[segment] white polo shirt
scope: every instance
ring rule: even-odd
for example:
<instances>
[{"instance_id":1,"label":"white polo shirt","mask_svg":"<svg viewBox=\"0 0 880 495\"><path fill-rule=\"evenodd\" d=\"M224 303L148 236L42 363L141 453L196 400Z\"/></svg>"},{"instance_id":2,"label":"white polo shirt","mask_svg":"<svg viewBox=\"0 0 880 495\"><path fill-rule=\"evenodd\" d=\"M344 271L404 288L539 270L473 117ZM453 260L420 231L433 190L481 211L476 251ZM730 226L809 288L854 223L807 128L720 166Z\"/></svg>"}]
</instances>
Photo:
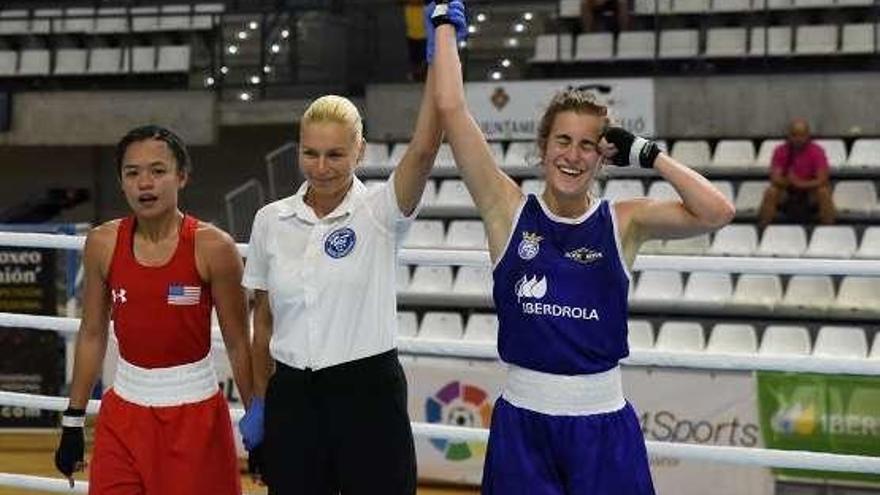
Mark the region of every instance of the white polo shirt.
<instances>
[{"instance_id":1,"label":"white polo shirt","mask_svg":"<svg viewBox=\"0 0 880 495\"><path fill-rule=\"evenodd\" d=\"M396 275L398 250L417 211L405 218L397 203L392 176L383 186L368 190L356 177L344 201L332 212L320 220L304 201L307 183L303 184L296 194L265 206L255 215L243 279L244 287L267 290L273 319L273 331L269 350L274 359L295 368L319 369L386 352L396 346Z\"/></svg>"}]
</instances>

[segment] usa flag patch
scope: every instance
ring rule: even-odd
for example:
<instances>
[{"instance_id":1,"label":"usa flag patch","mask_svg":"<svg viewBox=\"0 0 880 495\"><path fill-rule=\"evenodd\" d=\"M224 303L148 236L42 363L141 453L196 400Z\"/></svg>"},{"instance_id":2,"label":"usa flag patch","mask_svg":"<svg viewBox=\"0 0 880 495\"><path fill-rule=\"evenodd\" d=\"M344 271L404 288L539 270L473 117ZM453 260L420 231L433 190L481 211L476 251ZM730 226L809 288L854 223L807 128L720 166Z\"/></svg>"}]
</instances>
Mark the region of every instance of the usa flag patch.
<instances>
[{"instance_id":1,"label":"usa flag patch","mask_svg":"<svg viewBox=\"0 0 880 495\"><path fill-rule=\"evenodd\" d=\"M170 285L168 289L167 302L170 305L195 305L199 303L201 294L201 286L174 285Z\"/></svg>"}]
</instances>

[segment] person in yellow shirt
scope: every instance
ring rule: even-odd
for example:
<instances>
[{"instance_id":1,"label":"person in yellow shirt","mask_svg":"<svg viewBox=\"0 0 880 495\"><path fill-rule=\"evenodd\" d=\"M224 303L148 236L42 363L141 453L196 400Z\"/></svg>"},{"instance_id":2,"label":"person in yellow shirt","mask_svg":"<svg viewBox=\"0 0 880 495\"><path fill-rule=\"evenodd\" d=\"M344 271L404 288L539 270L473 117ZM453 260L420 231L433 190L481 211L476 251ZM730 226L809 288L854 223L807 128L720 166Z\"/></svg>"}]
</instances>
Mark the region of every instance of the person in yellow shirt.
<instances>
[{"instance_id":1,"label":"person in yellow shirt","mask_svg":"<svg viewBox=\"0 0 880 495\"><path fill-rule=\"evenodd\" d=\"M424 81L427 68L425 61L426 41L427 35L424 23L424 2L421 0L403 0L404 4L404 15L410 71L408 76L411 81Z\"/></svg>"}]
</instances>

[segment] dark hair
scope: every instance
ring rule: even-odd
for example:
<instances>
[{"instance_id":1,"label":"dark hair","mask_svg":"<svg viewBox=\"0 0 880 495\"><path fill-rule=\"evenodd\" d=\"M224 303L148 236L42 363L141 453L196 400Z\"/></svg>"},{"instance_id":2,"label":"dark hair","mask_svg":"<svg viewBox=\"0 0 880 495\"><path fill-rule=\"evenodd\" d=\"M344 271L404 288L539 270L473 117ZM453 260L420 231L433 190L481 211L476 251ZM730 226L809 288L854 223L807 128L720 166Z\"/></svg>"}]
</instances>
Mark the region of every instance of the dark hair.
<instances>
[{"instance_id":1,"label":"dark hair","mask_svg":"<svg viewBox=\"0 0 880 495\"><path fill-rule=\"evenodd\" d=\"M121 175L122 162L127 148L133 143L151 139L162 141L168 146L175 158L178 170L180 172L190 173L192 169L191 161L186 146L181 138L170 130L164 127L156 125L144 125L131 130L116 144L115 160L118 173Z\"/></svg>"},{"instance_id":2,"label":"dark hair","mask_svg":"<svg viewBox=\"0 0 880 495\"><path fill-rule=\"evenodd\" d=\"M544 113L539 123L537 141L539 152L543 156L547 140L556 116L562 112L571 111L605 118L605 127L608 127L607 107L597 102L593 93L577 88L568 88L555 94Z\"/></svg>"}]
</instances>

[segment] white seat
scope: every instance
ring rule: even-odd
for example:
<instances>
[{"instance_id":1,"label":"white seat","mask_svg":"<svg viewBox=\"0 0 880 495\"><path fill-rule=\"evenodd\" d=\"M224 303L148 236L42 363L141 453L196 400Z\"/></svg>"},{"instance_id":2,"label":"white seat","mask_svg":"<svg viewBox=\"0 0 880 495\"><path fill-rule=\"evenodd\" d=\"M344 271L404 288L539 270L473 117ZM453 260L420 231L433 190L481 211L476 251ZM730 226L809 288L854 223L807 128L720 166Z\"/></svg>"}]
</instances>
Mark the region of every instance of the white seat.
<instances>
[{"instance_id":1,"label":"white seat","mask_svg":"<svg viewBox=\"0 0 880 495\"><path fill-rule=\"evenodd\" d=\"M836 25L826 24L828 25L801 25L796 28L796 48L795 53L798 55L812 55L831 54L837 52L837 31L838 29Z\"/></svg>"},{"instance_id":2,"label":"white seat","mask_svg":"<svg viewBox=\"0 0 880 495\"><path fill-rule=\"evenodd\" d=\"M408 290L410 282L410 271L408 265L398 265L396 269L396 288L397 292L404 292Z\"/></svg>"},{"instance_id":3,"label":"white seat","mask_svg":"<svg viewBox=\"0 0 880 495\"><path fill-rule=\"evenodd\" d=\"M554 34L542 34L537 36L535 40L535 49L534 56L530 62L544 62L567 61L572 59L572 47L573 41L571 33L558 33Z\"/></svg>"},{"instance_id":4,"label":"white seat","mask_svg":"<svg viewBox=\"0 0 880 495\"><path fill-rule=\"evenodd\" d=\"M412 224L406 237L403 244L407 248L441 248L444 243L444 229L443 222L439 220L415 220Z\"/></svg>"},{"instance_id":5,"label":"white seat","mask_svg":"<svg viewBox=\"0 0 880 495\"><path fill-rule=\"evenodd\" d=\"M158 47L158 60L156 70L158 72L188 72L190 68L191 54L191 49L189 45L169 45Z\"/></svg>"},{"instance_id":6,"label":"white seat","mask_svg":"<svg viewBox=\"0 0 880 495\"><path fill-rule=\"evenodd\" d=\"M508 147L506 154L504 155L503 164L504 167L522 167L528 165L529 158L535 151L535 142L531 141L519 142L511 142Z\"/></svg>"},{"instance_id":7,"label":"white seat","mask_svg":"<svg viewBox=\"0 0 880 495\"><path fill-rule=\"evenodd\" d=\"M462 266L459 269L454 281L453 292L459 294L489 296L492 292L493 281L490 267Z\"/></svg>"},{"instance_id":8,"label":"white seat","mask_svg":"<svg viewBox=\"0 0 880 495\"><path fill-rule=\"evenodd\" d=\"M753 56L783 56L792 54L792 31L790 26L772 26L767 28L759 27L754 27L751 29L749 54Z\"/></svg>"},{"instance_id":9,"label":"white seat","mask_svg":"<svg viewBox=\"0 0 880 495\"><path fill-rule=\"evenodd\" d=\"M99 33L122 33L128 31L128 21L126 9L117 7L111 7L107 8L98 8L95 20L94 32Z\"/></svg>"},{"instance_id":10,"label":"white seat","mask_svg":"<svg viewBox=\"0 0 880 495\"><path fill-rule=\"evenodd\" d=\"M730 274L717 272L692 272L688 278L684 293L684 299L688 301L698 302L703 304L722 305L732 300L733 292L733 286Z\"/></svg>"},{"instance_id":11,"label":"white seat","mask_svg":"<svg viewBox=\"0 0 880 495\"><path fill-rule=\"evenodd\" d=\"M655 56L655 33L652 31L623 31L618 35L617 42L617 51L616 58L621 59L653 59Z\"/></svg>"},{"instance_id":12,"label":"white seat","mask_svg":"<svg viewBox=\"0 0 880 495\"><path fill-rule=\"evenodd\" d=\"M418 324L415 312L397 312L397 333L399 336L410 337L416 337L418 330Z\"/></svg>"},{"instance_id":13,"label":"white seat","mask_svg":"<svg viewBox=\"0 0 880 495\"><path fill-rule=\"evenodd\" d=\"M855 141L852 148L846 163L846 167L855 167L880 168L880 139L868 139L862 138Z\"/></svg>"},{"instance_id":14,"label":"white seat","mask_svg":"<svg viewBox=\"0 0 880 495\"><path fill-rule=\"evenodd\" d=\"M672 0L635 0L634 11L638 14L646 14L650 15L657 14L669 14L673 12L672 4Z\"/></svg>"},{"instance_id":15,"label":"white seat","mask_svg":"<svg viewBox=\"0 0 880 495\"><path fill-rule=\"evenodd\" d=\"M717 145L711 163L712 167L730 167L745 168L754 166L756 159L754 145L750 140L721 140Z\"/></svg>"},{"instance_id":16,"label":"white seat","mask_svg":"<svg viewBox=\"0 0 880 495\"><path fill-rule=\"evenodd\" d=\"M673 5L673 13L697 14L704 13L709 10L709 0L674 0Z\"/></svg>"},{"instance_id":17,"label":"white seat","mask_svg":"<svg viewBox=\"0 0 880 495\"><path fill-rule=\"evenodd\" d=\"M830 7L834 6L836 0L794 0L794 6L797 8L807 8L826 7Z\"/></svg>"},{"instance_id":18,"label":"white seat","mask_svg":"<svg viewBox=\"0 0 880 495\"><path fill-rule=\"evenodd\" d=\"M57 33L63 30L63 10L56 8L49 8L45 9L35 9L33 12L33 17L31 22L30 31L33 34L42 34Z\"/></svg>"},{"instance_id":19,"label":"white seat","mask_svg":"<svg viewBox=\"0 0 880 495\"><path fill-rule=\"evenodd\" d=\"M659 239L649 239L641 244L639 247L638 254L663 254L663 241Z\"/></svg>"},{"instance_id":20,"label":"white seat","mask_svg":"<svg viewBox=\"0 0 880 495\"><path fill-rule=\"evenodd\" d=\"M131 71L137 73L149 73L155 71L156 48L149 46L138 46L131 48L130 52L123 52L123 56L125 61L126 55L130 56L131 63L130 68ZM122 65L127 65L124 61Z\"/></svg>"},{"instance_id":21,"label":"white seat","mask_svg":"<svg viewBox=\"0 0 880 495\"><path fill-rule=\"evenodd\" d=\"M706 348L707 352L739 354L753 354L757 353L758 348L756 331L753 325L747 324L732 324L723 323L714 325L711 331Z\"/></svg>"},{"instance_id":22,"label":"white seat","mask_svg":"<svg viewBox=\"0 0 880 495\"><path fill-rule=\"evenodd\" d=\"M633 299L640 302L656 303L657 302L669 302L681 300L683 289L681 273L674 271L644 270L640 274L637 285L633 293Z\"/></svg>"},{"instance_id":23,"label":"white seat","mask_svg":"<svg viewBox=\"0 0 880 495\"><path fill-rule=\"evenodd\" d=\"M644 320L630 320L628 323L628 333L627 337L628 341L628 347L631 349L651 349L654 345L654 333L652 324L648 321Z\"/></svg>"},{"instance_id":24,"label":"white seat","mask_svg":"<svg viewBox=\"0 0 880 495\"><path fill-rule=\"evenodd\" d=\"M502 143L500 142L490 142L488 143L494 162L499 165L503 162L504 153Z\"/></svg>"},{"instance_id":25,"label":"white seat","mask_svg":"<svg viewBox=\"0 0 880 495\"><path fill-rule=\"evenodd\" d=\"M699 52L699 31L692 29L665 29L660 32L660 43L659 58L689 58L696 57Z\"/></svg>"},{"instance_id":26,"label":"white seat","mask_svg":"<svg viewBox=\"0 0 880 495\"><path fill-rule=\"evenodd\" d=\"M160 9L162 15L159 17L158 29L166 31L179 30L188 30L191 26L190 5L177 4L179 5L162 5Z\"/></svg>"},{"instance_id":27,"label":"white seat","mask_svg":"<svg viewBox=\"0 0 880 495\"><path fill-rule=\"evenodd\" d=\"M112 74L119 73L121 69L122 52L120 48L93 48L91 54L88 70L89 74Z\"/></svg>"},{"instance_id":28,"label":"white seat","mask_svg":"<svg viewBox=\"0 0 880 495\"><path fill-rule=\"evenodd\" d=\"M0 10L0 35L8 35L25 34L29 32L30 27L29 14L28 10L12 9Z\"/></svg>"},{"instance_id":29,"label":"white seat","mask_svg":"<svg viewBox=\"0 0 880 495\"><path fill-rule=\"evenodd\" d=\"M459 180L443 180L438 191L437 196L436 205L440 206L474 207L474 203L463 181Z\"/></svg>"},{"instance_id":30,"label":"white seat","mask_svg":"<svg viewBox=\"0 0 880 495\"><path fill-rule=\"evenodd\" d=\"M715 233L712 244L707 251L707 254L715 256L752 256L757 249L758 239L757 229L754 225L740 224L732 224L724 227Z\"/></svg>"},{"instance_id":31,"label":"white seat","mask_svg":"<svg viewBox=\"0 0 880 495\"><path fill-rule=\"evenodd\" d=\"M853 257L857 248L857 243L855 230L850 226L819 226L814 229L807 249L803 255L807 257L828 258L842 258L847 259Z\"/></svg>"},{"instance_id":32,"label":"white seat","mask_svg":"<svg viewBox=\"0 0 880 495\"><path fill-rule=\"evenodd\" d=\"M484 226L482 221L472 220L452 220L449 225L445 240L445 247L452 249L487 249L487 240Z\"/></svg>"},{"instance_id":33,"label":"white seat","mask_svg":"<svg viewBox=\"0 0 880 495\"><path fill-rule=\"evenodd\" d=\"M15 74L17 69L18 52L10 50L0 50L0 76L11 76Z\"/></svg>"},{"instance_id":34,"label":"white seat","mask_svg":"<svg viewBox=\"0 0 880 495\"><path fill-rule=\"evenodd\" d=\"M857 251L854 256L857 258L880 259L880 227L876 226L872 226L865 229L863 233L861 242Z\"/></svg>"},{"instance_id":35,"label":"white seat","mask_svg":"<svg viewBox=\"0 0 880 495\"><path fill-rule=\"evenodd\" d=\"M687 166L696 169L705 167L710 164L711 160L710 148L708 142L701 140L678 140L672 145L671 155L674 159Z\"/></svg>"},{"instance_id":36,"label":"white seat","mask_svg":"<svg viewBox=\"0 0 880 495\"><path fill-rule=\"evenodd\" d=\"M832 196L833 202L837 211L849 213L870 213L877 208L877 192L873 181L840 181L835 184Z\"/></svg>"},{"instance_id":37,"label":"white seat","mask_svg":"<svg viewBox=\"0 0 880 495\"><path fill-rule=\"evenodd\" d=\"M663 254L686 255L692 255L696 256L705 254L711 246L710 234L702 234L702 235L687 237L688 238L666 240L663 245L662 250Z\"/></svg>"},{"instance_id":38,"label":"white seat","mask_svg":"<svg viewBox=\"0 0 880 495\"><path fill-rule=\"evenodd\" d=\"M785 143L785 140L779 139L767 139L761 142L757 156L755 166L762 168L769 169L771 164L772 157L774 152L777 147Z\"/></svg>"},{"instance_id":39,"label":"white seat","mask_svg":"<svg viewBox=\"0 0 880 495\"><path fill-rule=\"evenodd\" d=\"M711 10L714 12L745 12L752 9L752 0L712 0Z\"/></svg>"},{"instance_id":40,"label":"white seat","mask_svg":"<svg viewBox=\"0 0 880 495\"><path fill-rule=\"evenodd\" d=\"M734 202L734 189L732 181L722 180L712 180L711 183L726 199L732 203Z\"/></svg>"},{"instance_id":41,"label":"white seat","mask_svg":"<svg viewBox=\"0 0 880 495\"><path fill-rule=\"evenodd\" d=\"M521 189L524 194L530 194L539 195L543 192L545 185L545 181L540 179L524 179L521 185Z\"/></svg>"},{"instance_id":42,"label":"white seat","mask_svg":"<svg viewBox=\"0 0 880 495\"><path fill-rule=\"evenodd\" d=\"M659 180L657 181L653 181L650 185L647 194L649 198L660 201L682 201L678 193L670 183L664 180Z\"/></svg>"},{"instance_id":43,"label":"white seat","mask_svg":"<svg viewBox=\"0 0 880 495\"><path fill-rule=\"evenodd\" d=\"M221 20L220 18L225 10L225 5L222 3L202 3L194 5L194 14L192 20L192 28L195 30L201 30L210 29L214 26L220 24Z\"/></svg>"},{"instance_id":44,"label":"white seat","mask_svg":"<svg viewBox=\"0 0 880 495\"><path fill-rule=\"evenodd\" d=\"M442 143L439 148L435 160L435 167L442 169L453 169L457 166L452 151L451 146L446 143Z\"/></svg>"},{"instance_id":45,"label":"white seat","mask_svg":"<svg viewBox=\"0 0 880 495\"><path fill-rule=\"evenodd\" d=\"M847 162L847 155L845 143L842 139L815 139L814 142L824 150L830 167L838 167Z\"/></svg>"},{"instance_id":46,"label":"white seat","mask_svg":"<svg viewBox=\"0 0 880 495\"><path fill-rule=\"evenodd\" d=\"M766 190L769 185L769 181L744 181L740 183L735 202L735 206L737 213L750 214L755 214L758 212Z\"/></svg>"},{"instance_id":47,"label":"white seat","mask_svg":"<svg viewBox=\"0 0 880 495\"><path fill-rule=\"evenodd\" d=\"M695 322L666 321L660 327L655 347L658 350L676 352L699 352L704 350L705 344L705 339L702 325Z\"/></svg>"},{"instance_id":48,"label":"white seat","mask_svg":"<svg viewBox=\"0 0 880 495\"><path fill-rule=\"evenodd\" d=\"M419 338L440 339L450 339L457 340L462 338L463 332L462 314L455 312L426 312L423 317L418 334Z\"/></svg>"},{"instance_id":49,"label":"white seat","mask_svg":"<svg viewBox=\"0 0 880 495\"><path fill-rule=\"evenodd\" d=\"M780 325L771 325L764 330L759 349L759 354L768 355L808 355L811 351L811 341L807 328L802 326Z\"/></svg>"},{"instance_id":50,"label":"white seat","mask_svg":"<svg viewBox=\"0 0 880 495\"><path fill-rule=\"evenodd\" d=\"M643 184L640 180L630 179L625 179L621 180L609 180L604 188L603 197L610 202L630 199L645 196Z\"/></svg>"},{"instance_id":51,"label":"white seat","mask_svg":"<svg viewBox=\"0 0 880 495\"><path fill-rule=\"evenodd\" d=\"M86 49L78 49L64 48L56 50L56 58L54 72L55 75L61 75L84 74L86 70L87 57L88 53Z\"/></svg>"},{"instance_id":52,"label":"white seat","mask_svg":"<svg viewBox=\"0 0 880 495\"><path fill-rule=\"evenodd\" d=\"M614 42L612 33L586 33L578 35L576 42L575 60L585 61L598 60L609 60L613 58L613 54Z\"/></svg>"},{"instance_id":53,"label":"white seat","mask_svg":"<svg viewBox=\"0 0 880 495\"><path fill-rule=\"evenodd\" d=\"M874 35L875 25L870 23L859 23L857 24L845 24L843 27L841 52L849 54L868 53L873 53L875 49Z\"/></svg>"},{"instance_id":54,"label":"white seat","mask_svg":"<svg viewBox=\"0 0 880 495\"><path fill-rule=\"evenodd\" d=\"M421 205L433 205L436 203L437 193L437 187L435 181L429 179L426 183L425 188L422 194L421 201Z\"/></svg>"},{"instance_id":55,"label":"white seat","mask_svg":"<svg viewBox=\"0 0 880 495\"><path fill-rule=\"evenodd\" d=\"M20 51L20 63L18 71L18 75L48 75L50 71L50 54L49 50L41 49L26 49Z\"/></svg>"},{"instance_id":56,"label":"white seat","mask_svg":"<svg viewBox=\"0 0 880 495\"><path fill-rule=\"evenodd\" d=\"M822 326L819 330L813 351L813 355L817 356L821 356L845 358L863 358L867 357L868 345L864 329L860 327L836 326Z\"/></svg>"},{"instance_id":57,"label":"white seat","mask_svg":"<svg viewBox=\"0 0 880 495\"><path fill-rule=\"evenodd\" d=\"M68 33L88 33L93 31L95 27L95 8L87 7L70 7L65 10L65 16L62 25L62 31Z\"/></svg>"},{"instance_id":58,"label":"white seat","mask_svg":"<svg viewBox=\"0 0 880 495\"><path fill-rule=\"evenodd\" d=\"M776 275L764 274L741 274L737 281L733 297L733 303L738 306L749 307L768 308L772 308L781 302L783 295L782 283L780 277Z\"/></svg>"},{"instance_id":59,"label":"white seat","mask_svg":"<svg viewBox=\"0 0 880 495\"><path fill-rule=\"evenodd\" d=\"M558 13L560 18L576 18L580 17L581 13L581 0L558 0Z\"/></svg>"},{"instance_id":60,"label":"white seat","mask_svg":"<svg viewBox=\"0 0 880 495\"><path fill-rule=\"evenodd\" d=\"M364 149L364 155L362 161L364 168L382 168L387 166L389 158L388 149L387 145L384 143L367 142Z\"/></svg>"},{"instance_id":61,"label":"white seat","mask_svg":"<svg viewBox=\"0 0 880 495\"><path fill-rule=\"evenodd\" d=\"M805 252L807 245L807 240L806 233L803 227L798 225L771 225L764 230L760 243L757 250L756 254L760 256L793 257L799 257Z\"/></svg>"},{"instance_id":62,"label":"white seat","mask_svg":"<svg viewBox=\"0 0 880 495\"><path fill-rule=\"evenodd\" d=\"M842 280L839 289L834 305L835 308L847 311L864 312L876 312L880 311L880 277L845 276Z\"/></svg>"},{"instance_id":63,"label":"white seat","mask_svg":"<svg viewBox=\"0 0 880 495\"><path fill-rule=\"evenodd\" d=\"M159 31L159 8L154 6L141 6L130 8L132 27L132 31L137 32L142 32Z\"/></svg>"},{"instance_id":64,"label":"white seat","mask_svg":"<svg viewBox=\"0 0 880 495\"><path fill-rule=\"evenodd\" d=\"M869 6L874 4L874 0L837 0L837 6Z\"/></svg>"},{"instance_id":65,"label":"white seat","mask_svg":"<svg viewBox=\"0 0 880 495\"><path fill-rule=\"evenodd\" d=\"M795 275L790 278L783 298L781 304L783 306L819 310L824 310L832 306L835 300L835 295L833 282L830 276L820 275Z\"/></svg>"},{"instance_id":66,"label":"white seat","mask_svg":"<svg viewBox=\"0 0 880 495\"><path fill-rule=\"evenodd\" d=\"M428 266L420 265L415 268L413 276L407 290L414 293L449 294L452 290L453 280L451 267L447 266Z\"/></svg>"},{"instance_id":67,"label":"white seat","mask_svg":"<svg viewBox=\"0 0 880 495\"><path fill-rule=\"evenodd\" d=\"M498 321L496 315L492 314L487 314L475 313L468 318L464 333L463 339L467 341L488 342L493 342L497 341L498 325Z\"/></svg>"},{"instance_id":68,"label":"white seat","mask_svg":"<svg viewBox=\"0 0 880 495\"><path fill-rule=\"evenodd\" d=\"M408 147L409 143L407 142L405 143L395 143L392 148L387 164L391 167L396 167L402 159Z\"/></svg>"},{"instance_id":69,"label":"white seat","mask_svg":"<svg viewBox=\"0 0 880 495\"><path fill-rule=\"evenodd\" d=\"M735 28L710 28L707 33L706 51L705 54L710 57L737 57L744 56L746 52L747 33L745 28L733 27Z\"/></svg>"},{"instance_id":70,"label":"white seat","mask_svg":"<svg viewBox=\"0 0 880 495\"><path fill-rule=\"evenodd\" d=\"M873 359L880 359L880 331L875 332L873 343L869 357Z\"/></svg>"}]
</instances>

